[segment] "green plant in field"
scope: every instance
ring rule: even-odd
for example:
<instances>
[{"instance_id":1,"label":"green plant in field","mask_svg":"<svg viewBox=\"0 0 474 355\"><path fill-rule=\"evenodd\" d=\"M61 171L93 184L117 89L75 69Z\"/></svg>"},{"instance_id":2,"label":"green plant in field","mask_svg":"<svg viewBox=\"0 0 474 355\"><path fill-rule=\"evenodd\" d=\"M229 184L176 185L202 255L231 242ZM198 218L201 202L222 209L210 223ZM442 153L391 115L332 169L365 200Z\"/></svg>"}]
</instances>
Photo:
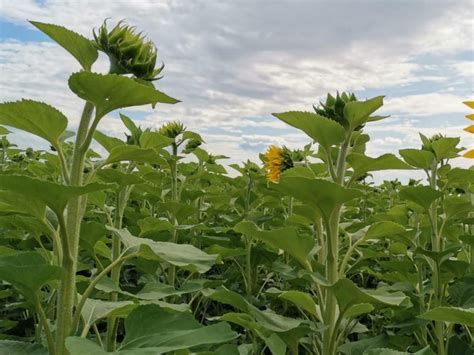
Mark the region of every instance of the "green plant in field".
<instances>
[{"instance_id":1,"label":"green plant in field","mask_svg":"<svg viewBox=\"0 0 474 355\"><path fill-rule=\"evenodd\" d=\"M79 61L82 69L67 80L71 91L85 101L77 131L68 131L69 121L63 113L46 103L26 99L0 104L0 314L0 354L198 354L355 355L416 354L470 354L474 352L474 169L454 167L450 164L460 153L459 138L436 135L430 138L421 135L421 149L400 149L400 158L391 153L372 158L365 153L370 140L363 128L386 117L375 115L383 103L382 95L362 102L352 93L331 94L311 112L288 111L273 116L306 134L309 143L300 149L272 146L260 156L262 165L252 161L228 166L238 174L230 174L220 162L227 157L208 150L202 137L177 121L161 123L157 129L137 125L132 118L134 106L178 103L175 99L154 88L164 66L156 67L157 55L155 45L122 21L109 31L105 22L95 33L92 41L61 26L32 22ZM372 172L399 169L424 173L427 179L388 180L376 185L371 179ZM16 147L14 129L38 136L50 144L49 151ZM125 134L122 139L100 132L101 121L117 109ZM110 73L103 74L91 72L100 50L110 58Z\"/></svg>"}]
</instances>

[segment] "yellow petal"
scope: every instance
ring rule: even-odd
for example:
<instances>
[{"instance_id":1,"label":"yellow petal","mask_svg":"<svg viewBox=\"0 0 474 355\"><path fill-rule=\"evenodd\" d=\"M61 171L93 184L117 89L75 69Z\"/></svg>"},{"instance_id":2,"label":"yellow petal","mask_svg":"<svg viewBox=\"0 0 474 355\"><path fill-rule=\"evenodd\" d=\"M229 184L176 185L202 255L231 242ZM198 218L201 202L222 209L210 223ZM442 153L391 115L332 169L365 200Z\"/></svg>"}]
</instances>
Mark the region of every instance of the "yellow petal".
<instances>
[{"instance_id":1,"label":"yellow petal","mask_svg":"<svg viewBox=\"0 0 474 355\"><path fill-rule=\"evenodd\" d=\"M474 149L472 149L463 154L463 157L467 158L474 159Z\"/></svg>"},{"instance_id":2,"label":"yellow petal","mask_svg":"<svg viewBox=\"0 0 474 355\"><path fill-rule=\"evenodd\" d=\"M464 101L463 103L469 107L473 109L474 109L474 101Z\"/></svg>"},{"instance_id":3,"label":"yellow petal","mask_svg":"<svg viewBox=\"0 0 474 355\"><path fill-rule=\"evenodd\" d=\"M465 117L471 120L474 120L474 114L468 114L470 115L466 115Z\"/></svg>"},{"instance_id":4,"label":"yellow petal","mask_svg":"<svg viewBox=\"0 0 474 355\"><path fill-rule=\"evenodd\" d=\"M471 125L465 128L464 127L464 131L471 133L474 133L474 125Z\"/></svg>"}]
</instances>

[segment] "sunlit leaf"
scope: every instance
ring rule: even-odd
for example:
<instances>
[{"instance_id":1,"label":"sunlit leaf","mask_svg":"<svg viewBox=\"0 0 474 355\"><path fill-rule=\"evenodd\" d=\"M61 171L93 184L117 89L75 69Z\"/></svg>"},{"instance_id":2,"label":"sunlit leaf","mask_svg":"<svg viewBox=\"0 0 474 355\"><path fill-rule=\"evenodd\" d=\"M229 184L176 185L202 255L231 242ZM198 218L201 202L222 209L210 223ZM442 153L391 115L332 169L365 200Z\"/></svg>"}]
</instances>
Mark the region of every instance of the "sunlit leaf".
<instances>
[{"instance_id":1,"label":"sunlit leaf","mask_svg":"<svg viewBox=\"0 0 474 355\"><path fill-rule=\"evenodd\" d=\"M30 100L20 100L22 101L0 103L0 124L4 124L33 134L46 140L54 146L58 148L60 139L66 129L68 121L66 117L59 111L53 107L44 103Z\"/></svg>"},{"instance_id":2,"label":"sunlit leaf","mask_svg":"<svg viewBox=\"0 0 474 355\"><path fill-rule=\"evenodd\" d=\"M69 52L70 54L74 56L86 71L90 71L92 65L96 60L98 56L97 49L92 44L90 40L76 33L61 26L33 21L30 21L33 25L43 32Z\"/></svg>"},{"instance_id":3,"label":"sunlit leaf","mask_svg":"<svg viewBox=\"0 0 474 355\"><path fill-rule=\"evenodd\" d=\"M307 135L320 144L328 151L331 146L339 144L344 141L346 134L344 128L338 123L315 113L295 111L289 111L291 112L279 113L274 113L273 115L288 124L305 132Z\"/></svg>"},{"instance_id":4,"label":"sunlit leaf","mask_svg":"<svg viewBox=\"0 0 474 355\"><path fill-rule=\"evenodd\" d=\"M101 117L110 112L116 109L149 104L164 103L173 104L179 101L157 90L152 87L143 85L132 79L124 76L113 74L109 74L105 75L87 72L80 72L72 75L69 79L69 86L74 93L83 99L93 103L96 108L96 117Z\"/></svg>"}]
</instances>

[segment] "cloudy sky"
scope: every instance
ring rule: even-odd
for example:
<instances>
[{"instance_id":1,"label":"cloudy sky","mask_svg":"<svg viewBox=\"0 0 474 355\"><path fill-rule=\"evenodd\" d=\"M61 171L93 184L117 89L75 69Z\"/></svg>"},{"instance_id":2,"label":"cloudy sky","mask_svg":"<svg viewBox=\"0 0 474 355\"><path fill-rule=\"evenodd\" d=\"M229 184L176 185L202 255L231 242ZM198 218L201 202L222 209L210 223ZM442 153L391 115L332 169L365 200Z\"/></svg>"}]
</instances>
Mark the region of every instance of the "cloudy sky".
<instances>
[{"instance_id":1,"label":"cloudy sky","mask_svg":"<svg viewBox=\"0 0 474 355\"><path fill-rule=\"evenodd\" d=\"M360 99L386 94L384 108L379 112L391 115L389 119L369 125L366 130L371 136L368 153L373 156L407 147L419 147L418 131L428 135L439 133L462 137L463 146L472 147L474 142L462 129L468 123L464 117L468 112L462 101L473 98L474 61L473 2L469 0L267 0L206 1L202 0L0 0L0 101L16 100L24 97L44 101L61 109L69 118L72 129L76 126L82 103L67 88L67 76L81 68L71 56L28 23L27 19L63 25L91 38L93 28L99 27L106 17L111 25L122 19L144 31L159 49L159 59L165 63L164 78L158 82L159 89L181 100L177 105L161 106L154 110L142 108L127 113L141 125L157 127L166 121L178 119L204 136L209 152L231 156L232 163L255 158L270 144L284 144L293 148L302 147L307 141L305 136L279 122L271 113L292 110L309 110L329 92L354 91ZM124 128L116 112L101 122L100 130L118 136L123 136ZM41 142L19 134L17 143L41 146ZM102 56L93 68L99 72L107 70L107 60ZM472 162L458 158L457 164L467 166ZM399 175L388 171L383 177L394 177Z\"/></svg>"}]
</instances>

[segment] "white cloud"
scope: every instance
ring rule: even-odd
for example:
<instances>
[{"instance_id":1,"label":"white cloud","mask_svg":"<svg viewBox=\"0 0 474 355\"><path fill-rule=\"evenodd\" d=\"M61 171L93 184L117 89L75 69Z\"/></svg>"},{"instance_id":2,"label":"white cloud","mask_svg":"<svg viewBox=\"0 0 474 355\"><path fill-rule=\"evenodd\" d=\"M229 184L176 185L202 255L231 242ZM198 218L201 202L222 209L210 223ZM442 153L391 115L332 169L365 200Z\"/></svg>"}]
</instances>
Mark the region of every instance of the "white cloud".
<instances>
[{"instance_id":1,"label":"white cloud","mask_svg":"<svg viewBox=\"0 0 474 355\"><path fill-rule=\"evenodd\" d=\"M226 135L211 133L204 136L212 153L222 153L237 159L256 158L262 146L270 144L284 144L294 147L303 145L307 141L302 134L288 134L284 124L277 120L257 119L270 113L296 109L307 110L330 90L355 90L363 95L389 94L383 112L394 115L390 120L368 125L367 130L375 137L369 145L374 153L392 152L407 145L418 145L417 130L430 131L430 125L416 124L412 118L428 119L431 115L461 113L466 111L461 103L469 93L466 82L474 76L472 63L458 56L471 48L472 40L468 1L410 1L410 10L398 1L375 2L358 0L351 3L330 1L304 2L280 1L276 2L242 1L237 2L126 0L105 1L99 0L48 0L41 5L31 0L2 3L2 19L32 28L24 19L29 19L62 24L91 38L91 28L99 26L105 17L111 17L110 25L123 18L145 31L159 46L159 60L165 61L165 78L158 82L159 89L183 101L176 105L161 105L154 111L149 108L139 108L140 116L144 115L141 125L154 127L173 119L182 120L191 129L198 131L220 128L226 131ZM79 70L78 64L63 50L52 43L4 41L0 43L0 100L14 100L24 97L45 101L58 107L70 117L73 128L77 123L82 103L68 89L66 80L70 73ZM121 136L124 129L119 119L105 118L98 128ZM108 65L103 55L95 69L105 71ZM454 135L461 135L456 129L446 127Z\"/></svg>"}]
</instances>

